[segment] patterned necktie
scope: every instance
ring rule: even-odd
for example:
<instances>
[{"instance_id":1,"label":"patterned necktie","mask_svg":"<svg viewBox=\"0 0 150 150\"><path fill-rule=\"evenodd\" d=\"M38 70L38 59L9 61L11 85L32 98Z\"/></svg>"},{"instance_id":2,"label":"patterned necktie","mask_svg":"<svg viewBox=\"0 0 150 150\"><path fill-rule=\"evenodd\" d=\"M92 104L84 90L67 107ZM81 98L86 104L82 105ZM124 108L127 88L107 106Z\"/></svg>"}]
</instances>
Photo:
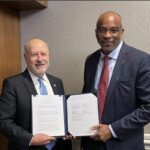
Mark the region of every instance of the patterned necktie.
<instances>
[{"instance_id":1,"label":"patterned necktie","mask_svg":"<svg viewBox=\"0 0 150 150\"><path fill-rule=\"evenodd\" d=\"M42 95L48 95L47 90L43 82L43 78L41 76L39 79L38 77L39 84L39 88L41 96ZM50 140L52 141L44 146L49 150L53 150L52 149L55 145L55 141L54 140Z\"/></svg>"},{"instance_id":2,"label":"patterned necktie","mask_svg":"<svg viewBox=\"0 0 150 150\"><path fill-rule=\"evenodd\" d=\"M108 83L109 79L109 67L108 60L111 58L107 56L105 56L104 59L104 64L103 69L102 71L100 80L98 90L99 107L100 109L100 121L102 124L102 119L104 108L106 98L107 92Z\"/></svg>"}]
</instances>

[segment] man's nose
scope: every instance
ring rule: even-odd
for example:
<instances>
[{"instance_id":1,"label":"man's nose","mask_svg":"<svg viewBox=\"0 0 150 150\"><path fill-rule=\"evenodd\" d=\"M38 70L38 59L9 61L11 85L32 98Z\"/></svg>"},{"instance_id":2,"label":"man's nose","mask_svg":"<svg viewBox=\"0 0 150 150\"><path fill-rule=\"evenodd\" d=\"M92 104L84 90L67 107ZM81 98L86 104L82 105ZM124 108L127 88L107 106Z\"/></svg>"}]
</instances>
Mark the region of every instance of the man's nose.
<instances>
[{"instance_id":1,"label":"man's nose","mask_svg":"<svg viewBox=\"0 0 150 150\"><path fill-rule=\"evenodd\" d=\"M104 35L105 38L109 38L112 37L112 36L109 30L107 30L107 31Z\"/></svg>"},{"instance_id":2,"label":"man's nose","mask_svg":"<svg viewBox=\"0 0 150 150\"><path fill-rule=\"evenodd\" d=\"M37 59L39 61L43 60L42 59L42 57L39 53Z\"/></svg>"}]
</instances>

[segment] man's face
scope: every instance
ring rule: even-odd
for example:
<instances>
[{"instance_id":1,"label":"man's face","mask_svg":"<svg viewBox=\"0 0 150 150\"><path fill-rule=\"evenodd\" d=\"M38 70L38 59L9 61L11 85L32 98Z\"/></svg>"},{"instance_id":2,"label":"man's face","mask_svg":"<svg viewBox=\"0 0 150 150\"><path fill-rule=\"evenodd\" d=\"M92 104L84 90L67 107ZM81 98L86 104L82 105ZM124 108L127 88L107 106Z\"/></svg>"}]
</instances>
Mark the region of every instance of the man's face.
<instances>
[{"instance_id":1,"label":"man's face","mask_svg":"<svg viewBox=\"0 0 150 150\"><path fill-rule=\"evenodd\" d=\"M25 53L24 58L25 56L26 63L30 71L35 75L39 77L43 75L46 71L49 65L49 52L47 47L45 43L41 42L42 43L38 42L39 43L32 42L34 43L31 43L28 49Z\"/></svg>"},{"instance_id":2,"label":"man's face","mask_svg":"<svg viewBox=\"0 0 150 150\"><path fill-rule=\"evenodd\" d=\"M96 36L97 40L101 47L103 53L107 55L111 52L118 46L122 39L124 31L124 29L122 29L121 25L121 21L119 17L115 15L110 13L111 14L106 14L99 19L97 25L96 32Z\"/></svg>"}]
</instances>

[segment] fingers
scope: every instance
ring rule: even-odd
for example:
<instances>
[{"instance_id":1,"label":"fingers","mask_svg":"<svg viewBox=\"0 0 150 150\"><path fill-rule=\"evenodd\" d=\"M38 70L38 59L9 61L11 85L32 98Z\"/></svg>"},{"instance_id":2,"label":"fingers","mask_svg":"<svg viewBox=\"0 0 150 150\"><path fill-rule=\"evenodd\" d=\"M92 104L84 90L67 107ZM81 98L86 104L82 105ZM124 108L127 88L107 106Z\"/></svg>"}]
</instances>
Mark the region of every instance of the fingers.
<instances>
[{"instance_id":1,"label":"fingers","mask_svg":"<svg viewBox=\"0 0 150 150\"><path fill-rule=\"evenodd\" d=\"M102 125L100 124L98 125L94 125L96 126L91 127L91 130L95 130L99 129Z\"/></svg>"},{"instance_id":2,"label":"fingers","mask_svg":"<svg viewBox=\"0 0 150 150\"><path fill-rule=\"evenodd\" d=\"M92 139L97 140L98 140L100 136L97 134L95 134L91 136Z\"/></svg>"},{"instance_id":3,"label":"fingers","mask_svg":"<svg viewBox=\"0 0 150 150\"><path fill-rule=\"evenodd\" d=\"M55 137L51 137L45 134L39 133L41 134L36 134L32 137L30 145L44 145L50 143L51 140L56 140L56 138Z\"/></svg>"},{"instance_id":4,"label":"fingers","mask_svg":"<svg viewBox=\"0 0 150 150\"><path fill-rule=\"evenodd\" d=\"M73 137L75 140L76 137L71 135L67 135L69 136L63 137L63 140L71 140Z\"/></svg>"},{"instance_id":5,"label":"fingers","mask_svg":"<svg viewBox=\"0 0 150 150\"><path fill-rule=\"evenodd\" d=\"M49 140L56 140L56 138L54 137L50 137L49 135Z\"/></svg>"},{"instance_id":6,"label":"fingers","mask_svg":"<svg viewBox=\"0 0 150 150\"><path fill-rule=\"evenodd\" d=\"M97 141L101 141L105 142L112 137L111 132L108 125L100 124L99 125L93 126L92 129L95 130L97 129L96 133L92 136L90 137L94 140Z\"/></svg>"},{"instance_id":7,"label":"fingers","mask_svg":"<svg viewBox=\"0 0 150 150\"><path fill-rule=\"evenodd\" d=\"M63 140L67 140L72 139L72 136L71 135L67 135L69 136L63 137Z\"/></svg>"}]
</instances>

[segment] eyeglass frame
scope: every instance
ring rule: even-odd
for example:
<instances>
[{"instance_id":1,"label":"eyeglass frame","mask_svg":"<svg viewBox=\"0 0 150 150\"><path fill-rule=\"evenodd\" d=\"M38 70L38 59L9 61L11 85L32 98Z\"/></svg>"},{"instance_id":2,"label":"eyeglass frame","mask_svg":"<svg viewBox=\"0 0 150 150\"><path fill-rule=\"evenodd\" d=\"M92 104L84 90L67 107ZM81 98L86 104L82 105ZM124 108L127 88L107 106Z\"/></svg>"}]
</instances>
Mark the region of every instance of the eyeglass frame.
<instances>
[{"instance_id":1,"label":"eyeglass frame","mask_svg":"<svg viewBox=\"0 0 150 150\"><path fill-rule=\"evenodd\" d=\"M105 34L109 31L110 34L113 35L121 31L122 29L122 27L110 27L112 28L99 27L100 28L96 28L96 32L100 34ZM100 31L100 29L105 29L102 31ZM114 31L113 30L113 29L118 29Z\"/></svg>"}]
</instances>

